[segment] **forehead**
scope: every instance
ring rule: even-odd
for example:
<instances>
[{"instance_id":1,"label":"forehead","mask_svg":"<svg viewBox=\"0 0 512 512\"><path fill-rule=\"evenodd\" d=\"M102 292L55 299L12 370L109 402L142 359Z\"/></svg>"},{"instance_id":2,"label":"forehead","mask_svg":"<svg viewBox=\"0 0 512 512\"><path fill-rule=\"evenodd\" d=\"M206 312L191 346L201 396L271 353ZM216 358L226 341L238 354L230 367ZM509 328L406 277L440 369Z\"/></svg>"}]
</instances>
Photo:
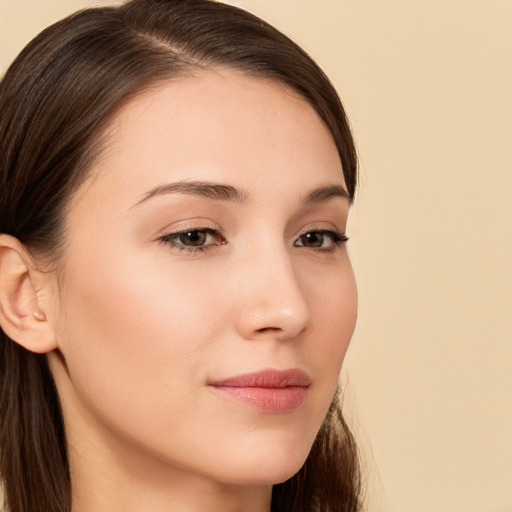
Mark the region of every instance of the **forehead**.
<instances>
[{"instance_id":1,"label":"forehead","mask_svg":"<svg viewBox=\"0 0 512 512\"><path fill-rule=\"evenodd\" d=\"M207 71L201 71L159 84L145 90L123 107L112 120L106 132L103 156L92 169L90 183L103 182L107 193L134 195L170 180L197 179L224 182L247 189L263 180L271 187L287 179L298 180L306 186L321 181L344 183L339 155L329 131L312 106L287 87L269 80L250 76L236 70L216 69Z\"/></svg>"}]
</instances>

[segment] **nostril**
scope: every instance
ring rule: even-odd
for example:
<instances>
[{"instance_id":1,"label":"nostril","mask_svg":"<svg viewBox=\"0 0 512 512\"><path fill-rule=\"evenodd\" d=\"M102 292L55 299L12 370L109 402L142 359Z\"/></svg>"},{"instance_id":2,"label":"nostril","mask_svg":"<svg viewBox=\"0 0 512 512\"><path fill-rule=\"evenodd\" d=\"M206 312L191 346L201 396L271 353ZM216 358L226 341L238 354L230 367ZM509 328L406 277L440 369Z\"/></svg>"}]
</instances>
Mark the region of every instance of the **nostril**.
<instances>
[{"instance_id":1,"label":"nostril","mask_svg":"<svg viewBox=\"0 0 512 512\"><path fill-rule=\"evenodd\" d=\"M281 328L273 327L268 327L264 328L258 329L257 330L256 332L261 333L274 332L278 332L282 330Z\"/></svg>"},{"instance_id":2,"label":"nostril","mask_svg":"<svg viewBox=\"0 0 512 512\"><path fill-rule=\"evenodd\" d=\"M254 330L252 335L256 338L254 339L273 338L282 340L294 338L303 332L306 327L302 325L302 328L298 327L289 326L289 328L273 327L266 327Z\"/></svg>"}]
</instances>

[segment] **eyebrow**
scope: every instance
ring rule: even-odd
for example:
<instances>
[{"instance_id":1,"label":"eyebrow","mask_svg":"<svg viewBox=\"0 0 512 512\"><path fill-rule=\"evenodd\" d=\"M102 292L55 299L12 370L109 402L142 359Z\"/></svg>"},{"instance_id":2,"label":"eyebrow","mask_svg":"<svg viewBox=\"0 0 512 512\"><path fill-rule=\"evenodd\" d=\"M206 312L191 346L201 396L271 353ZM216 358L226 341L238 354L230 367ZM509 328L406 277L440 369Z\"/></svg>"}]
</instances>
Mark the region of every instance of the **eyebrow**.
<instances>
[{"instance_id":1,"label":"eyebrow","mask_svg":"<svg viewBox=\"0 0 512 512\"><path fill-rule=\"evenodd\" d=\"M305 204L316 204L328 201L330 199L335 197L339 197L347 200L351 205L352 199L346 189L340 185L336 184L329 184L315 189L310 192L304 197L303 202Z\"/></svg>"},{"instance_id":2,"label":"eyebrow","mask_svg":"<svg viewBox=\"0 0 512 512\"><path fill-rule=\"evenodd\" d=\"M247 193L233 186L201 181L181 181L155 187L146 193L133 207L134 207L155 196L172 193L177 193L201 196L215 200L243 203L247 201L248 197Z\"/></svg>"},{"instance_id":3,"label":"eyebrow","mask_svg":"<svg viewBox=\"0 0 512 512\"><path fill-rule=\"evenodd\" d=\"M131 207L133 208L155 196L173 193L177 193L201 196L211 199L216 200L240 203L246 203L249 197L249 193L230 185L221 184L202 181L180 181L155 187L143 195L141 199ZM349 204L353 201L345 188L337 184L329 184L317 188L311 191L302 199L302 203L307 205L325 202L335 197L339 197L348 200Z\"/></svg>"}]
</instances>

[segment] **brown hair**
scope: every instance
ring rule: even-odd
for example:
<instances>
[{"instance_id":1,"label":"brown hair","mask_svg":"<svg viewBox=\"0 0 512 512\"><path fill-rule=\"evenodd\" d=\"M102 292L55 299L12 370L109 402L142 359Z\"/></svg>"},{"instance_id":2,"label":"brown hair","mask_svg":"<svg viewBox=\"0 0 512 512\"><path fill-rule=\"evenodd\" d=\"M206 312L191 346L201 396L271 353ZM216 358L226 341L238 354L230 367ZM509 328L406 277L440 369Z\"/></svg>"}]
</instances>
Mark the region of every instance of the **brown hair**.
<instances>
[{"instance_id":1,"label":"brown hair","mask_svg":"<svg viewBox=\"0 0 512 512\"><path fill-rule=\"evenodd\" d=\"M262 20L240 9L210 0L131 0L123 5L83 10L47 28L24 49L8 70L0 84L0 231L18 238L39 261L57 261L61 255L65 238L65 207L72 193L82 182L101 145L101 134L116 111L145 87L158 81L177 77L191 69L223 66L241 70L252 76L274 80L297 92L314 107L329 129L338 149L349 194L354 197L357 163L353 140L341 102L327 77L306 53L288 38ZM64 427L58 396L45 355L27 351L0 331L0 475L3 480L6 503L11 512L69 512L71 508L71 488ZM295 476L273 488L272 511L353 512L360 509L360 478L354 441L335 399L304 466Z\"/></svg>"}]
</instances>

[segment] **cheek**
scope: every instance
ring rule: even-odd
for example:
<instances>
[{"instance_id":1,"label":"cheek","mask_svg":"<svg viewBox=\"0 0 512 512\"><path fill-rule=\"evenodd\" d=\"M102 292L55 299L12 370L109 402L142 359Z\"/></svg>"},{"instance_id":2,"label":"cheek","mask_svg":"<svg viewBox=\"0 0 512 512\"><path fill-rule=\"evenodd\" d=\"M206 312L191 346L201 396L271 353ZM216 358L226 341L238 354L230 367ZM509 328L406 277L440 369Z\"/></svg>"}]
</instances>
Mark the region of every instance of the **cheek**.
<instances>
[{"instance_id":1,"label":"cheek","mask_svg":"<svg viewBox=\"0 0 512 512\"><path fill-rule=\"evenodd\" d=\"M340 370L347 350L356 325L357 315L357 289L354 275L347 255L344 259L342 264L338 265L336 271L328 270L323 274L308 274L303 276L304 290L308 297L313 317L313 328L310 336L306 337L304 344L304 357L314 373L317 377L314 405L314 412L307 419L310 423L310 428L315 434L327 412L338 383Z\"/></svg>"},{"instance_id":2,"label":"cheek","mask_svg":"<svg viewBox=\"0 0 512 512\"><path fill-rule=\"evenodd\" d=\"M171 417L179 418L184 410L193 408L193 399L180 391L205 378L201 363L208 358L212 339L218 336L224 322L221 316L222 304L201 292L200 283L193 282L200 277L192 273L174 272L172 276L162 266L149 264L133 268L128 258L120 258L108 262L104 256L90 273L71 268L68 289L64 303L63 326L60 337L61 347L74 389L80 400L95 414L110 414L112 421L133 422L139 418L156 417L165 407Z\"/></svg>"},{"instance_id":3,"label":"cheek","mask_svg":"<svg viewBox=\"0 0 512 512\"><path fill-rule=\"evenodd\" d=\"M345 354L347 350L356 325L358 300L356 281L347 255L345 255L343 263L336 272L331 272L324 276L318 276L308 281L311 308L313 312L316 334L310 348L309 356L312 361L329 369L335 374L339 373Z\"/></svg>"}]
</instances>

